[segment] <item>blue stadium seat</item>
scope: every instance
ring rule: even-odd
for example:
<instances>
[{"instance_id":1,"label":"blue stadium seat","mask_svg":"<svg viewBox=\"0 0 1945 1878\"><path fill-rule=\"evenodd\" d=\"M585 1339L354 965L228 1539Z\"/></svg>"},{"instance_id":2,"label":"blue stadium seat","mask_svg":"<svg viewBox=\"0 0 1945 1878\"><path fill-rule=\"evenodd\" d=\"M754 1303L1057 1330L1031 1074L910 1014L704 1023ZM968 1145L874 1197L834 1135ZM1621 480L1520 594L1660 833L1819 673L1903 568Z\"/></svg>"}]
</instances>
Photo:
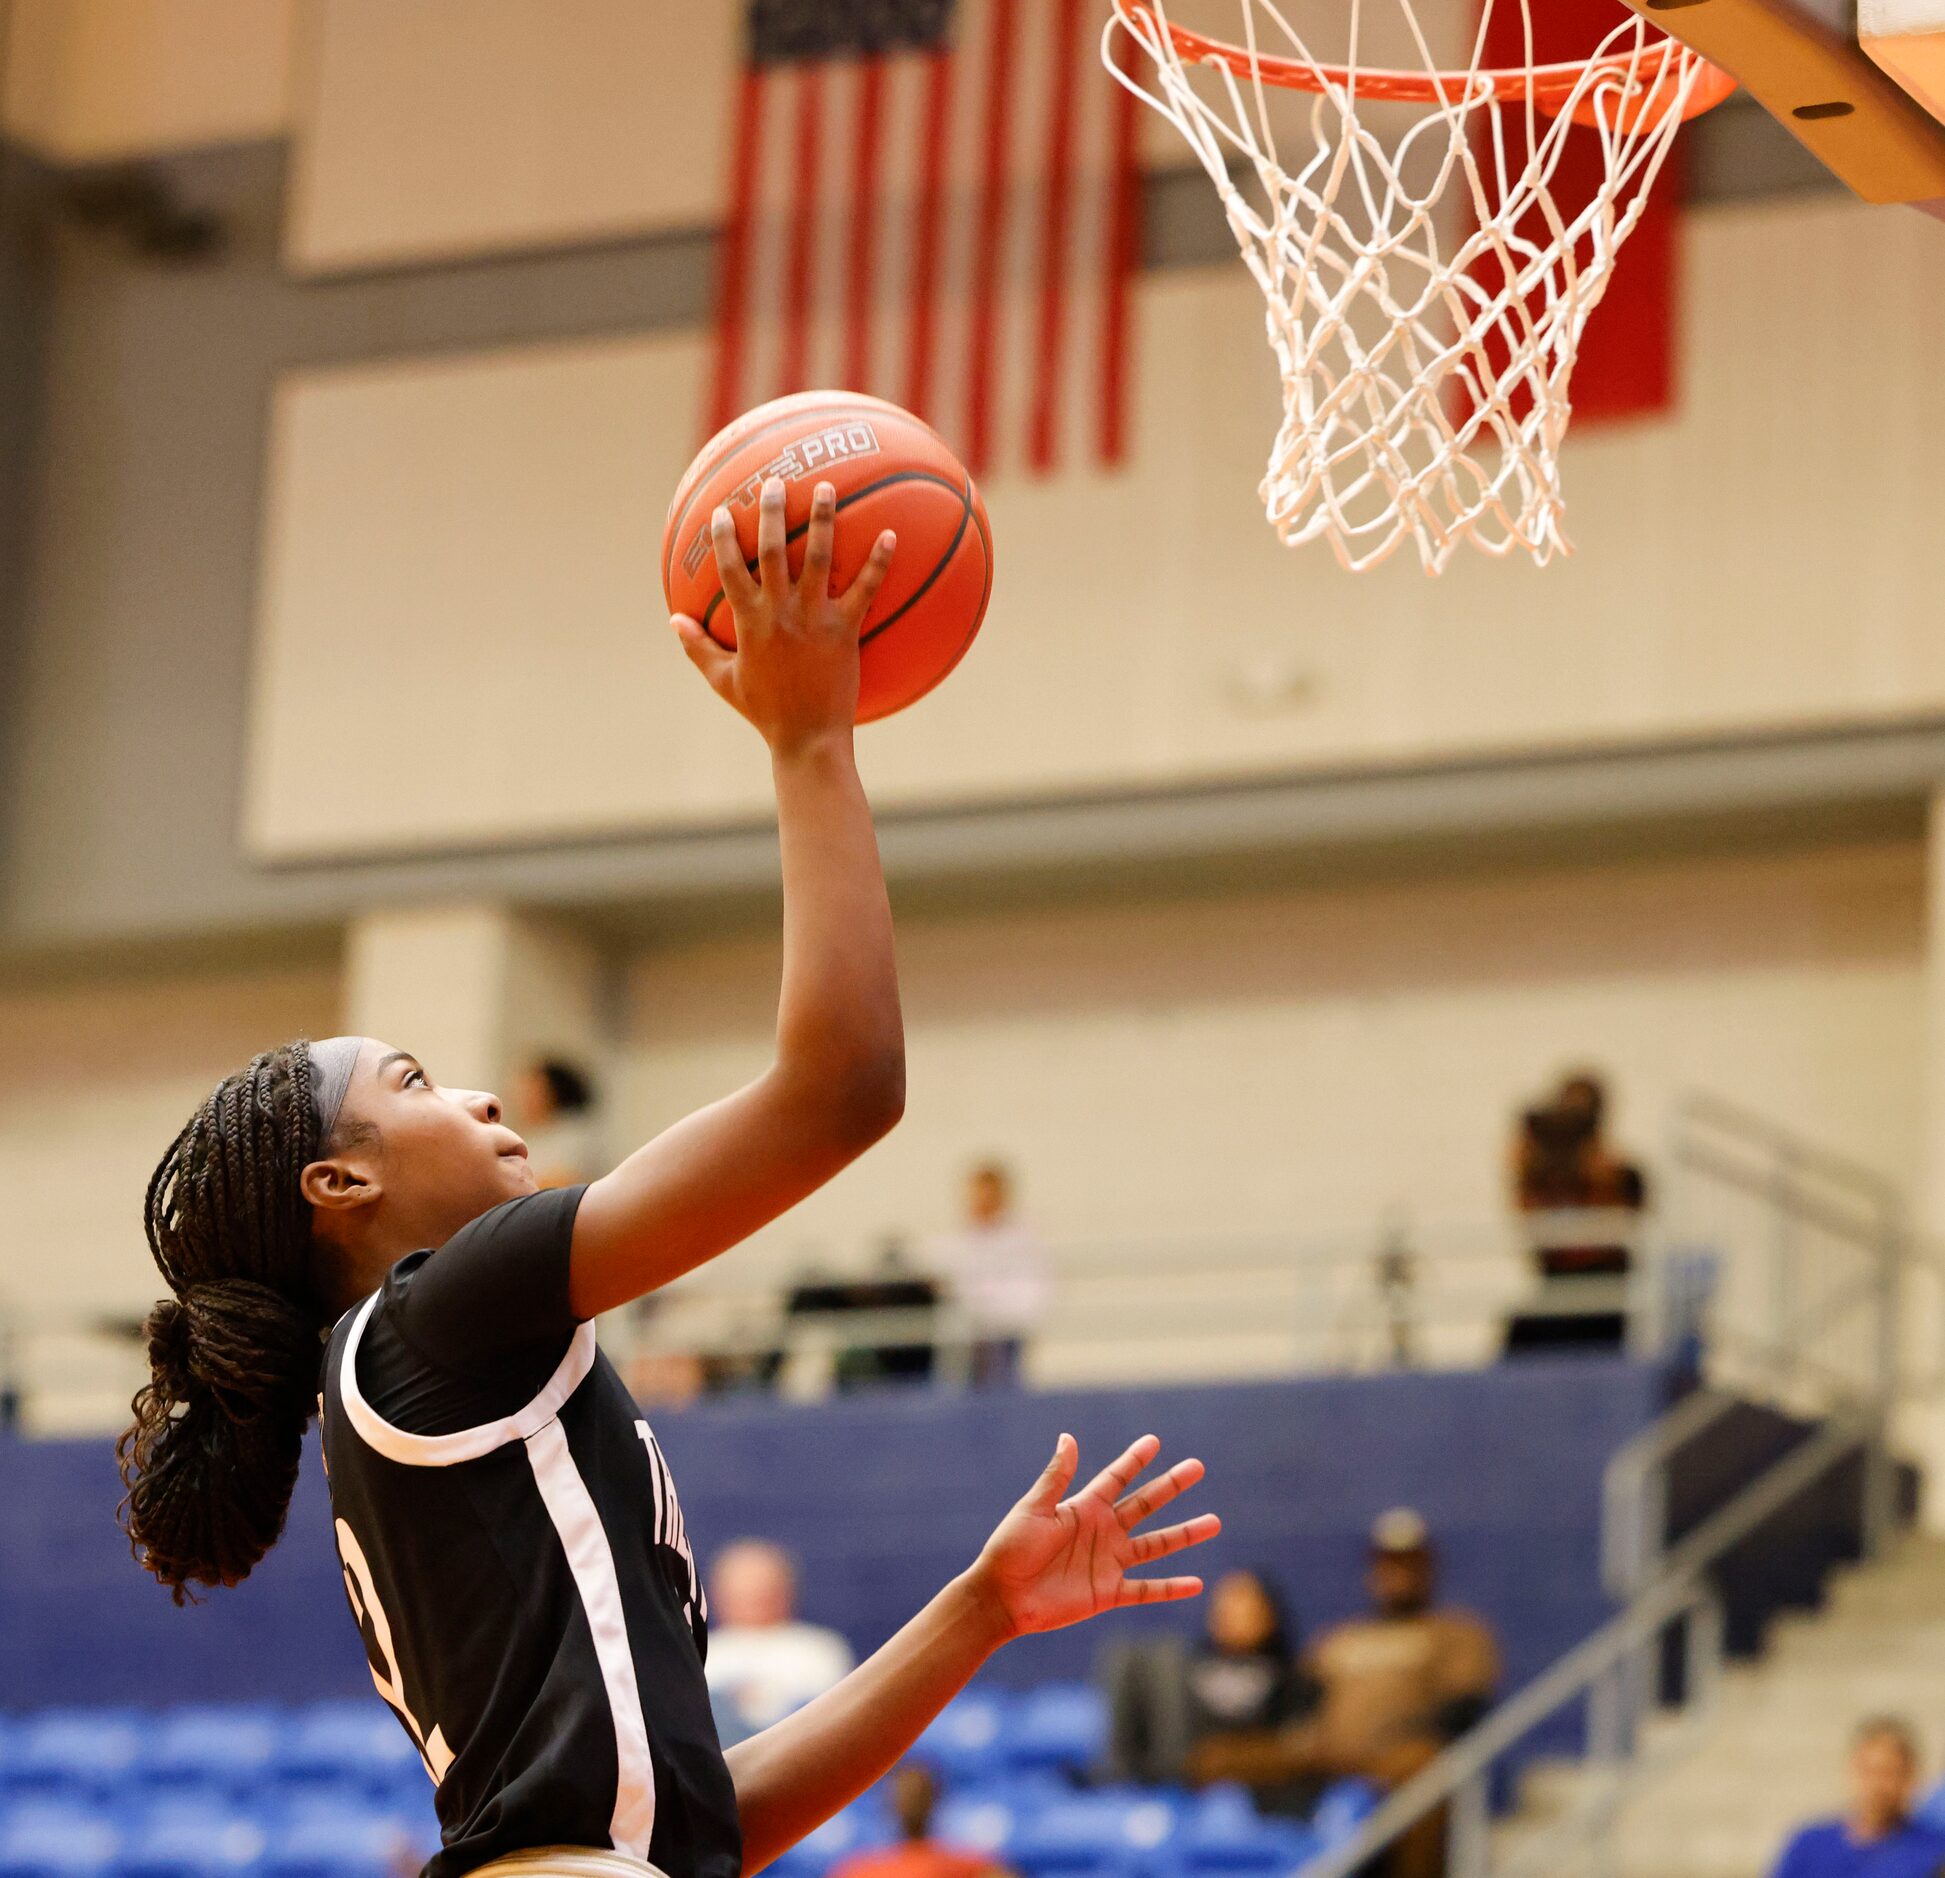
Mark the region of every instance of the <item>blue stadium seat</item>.
<instances>
[{"instance_id":1,"label":"blue stadium seat","mask_svg":"<svg viewBox=\"0 0 1945 1878\"><path fill-rule=\"evenodd\" d=\"M1025 1696L1003 1738L1005 1762L1013 1768L1057 1767L1082 1771L1098 1758L1105 1741L1107 1725L1106 1704L1099 1691L1085 1684L1049 1684Z\"/></svg>"},{"instance_id":2,"label":"blue stadium seat","mask_svg":"<svg viewBox=\"0 0 1945 1878\"><path fill-rule=\"evenodd\" d=\"M7 1784L12 1790L57 1795L104 1795L125 1783L141 1754L143 1735L134 1712L123 1710L49 1709L22 1722L6 1765Z\"/></svg>"},{"instance_id":3,"label":"blue stadium seat","mask_svg":"<svg viewBox=\"0 0 1945 1878\"><path fill-rule=\"evenodd\" d=\"M1011 1847L1010 1862L1033 1878L1095 1878L1099 1874L1119 1874L1158 1865L1179 1828L1178 1810L1161 1797L1129 1790L1105 1790L1057 1798L1022 1819Z\"/></svg>"},{"instance_id":4,"label":"blue stadium seat","mask_svg":"<svg viewBox=\"0 0 1945 1878\"><path fill-rule=\"evenodd\" d=\"M120 1852L113 1866L113 1878L241 1878L259 1864L266 1848L266 1835L260 1824L214 1798L188 1799L159 1799L132 1816L123 1832Z\"/></svg>"},{"instance_id":5,"label":"blue stadium seat","mask_svg":"<svg viewBox=\"0 0 1945 1878\"><path fill-rule=\"evenodd\" d=\"M990 1856L1003 1863L1008 1858L1021 1822L1022 1798L1012 1789L1001 1788L949 1795L938 1807L933 1821L933 1836L954 1847Z\"/></svg>"},{"instance_id":6,"label":"blue stadium seat","mask_svg":"<svg viewBox=\"0 0 1945 1878\"><path fill-rule=\"evenodd\" d=\"M29 1798L15 1800L0 1811L0 1878L105 1878L118 1848L118 1835L97 1807L59 1800Z\"/></svg>"},{"instance_id":7,"label":"blue stadium seat","mask_svg":"<svg viewBox=\"0 0 1945 1878\"><path fill-rule=\"evenodd\" d=\"M1350 1839L1382 1803L1383 1795L1373 1784L1359 1779L1341 1779L1328 1788L1311 1814L1311 1827L1326 1847L1334 1847Z\"/></svg>"},{"instance_id":8,"label":"blue stadium seat","mask_svg":"<svg viewBox=\"0 0 1945 1878\"><path fill-rule=\"evenodd\" d=\"M410 1849L410 1838L397 1817L383 1812L359 1810L340 1796L326 1799L300 1801L267 1827L265 1852L257 1870L259 1878L390 1878Z\"/></svg>"},{"instance_id":9,"label":"blue stadium seat","mask_svg":"<svg viewBox=\"0 0 1945 1878\"><path fill-rule=\"evenodd\" d=\"M1003 1745L1013 1701L1002 1691L974 1689L957 1696L924 1731L913 1750L913 1758L936 1768L949 1786L958 1786L987 1778L1001 1767L1004 1757Z\"/></svg>"},{"instance_id":10,"label":"blue stadium seat","mask_svg":"<svg viewBox=\"0 0 1945 1878\"><path fill-rule=\"evenodd\" d=\"M288 1788L357 1780L369 1789L396 1790L414 1768L423 1780L423 1765L409 1737L389 1708L375 1698L368 1700L323 1702L298 1710L282 1732L272 1761L278 1781Z\"/></svg>"},{"instance_id":11,"label":"blue stadium seat","mask_svg":"<svg viewBox=\"0 0 1945 1878\"><path fill-rule=\"evenodd\" d=\"M1918 1804L1913 1816L1917 1823L1945 1830L1945 1780L1941 1780L1924 1795Z\"/></svg>"},{"instance_id":12,"label":"blue stadium seat","mask_svg":"<svg viewBox=\"0 0 1945 1878\"><path fill-rule=\"evenodd\" d=\"M1177 1842L1189 1872L1208 1878L1224 1873L1239 1878L1279 1878L1321 1846L1315 1834L1281 1821L1265 1821L1257 1813L1246 1789L1227 1784L1207 1789L1191 1808Z\"/></svg>"},{"instance_id":13,"label":"blue stadium seat","mask_svg":"<svg viewBox=\"0 0 1945 1878\"><path fill-rule=\"evenodd\" d=\"M242 1793L262 1782L277 1755L281 1718L269 1707L186 1705L165 1712L153 1729L145 1734L138 1772L148 1785L172 1785L187 1780Z\"/></svg>"}]
</instances>

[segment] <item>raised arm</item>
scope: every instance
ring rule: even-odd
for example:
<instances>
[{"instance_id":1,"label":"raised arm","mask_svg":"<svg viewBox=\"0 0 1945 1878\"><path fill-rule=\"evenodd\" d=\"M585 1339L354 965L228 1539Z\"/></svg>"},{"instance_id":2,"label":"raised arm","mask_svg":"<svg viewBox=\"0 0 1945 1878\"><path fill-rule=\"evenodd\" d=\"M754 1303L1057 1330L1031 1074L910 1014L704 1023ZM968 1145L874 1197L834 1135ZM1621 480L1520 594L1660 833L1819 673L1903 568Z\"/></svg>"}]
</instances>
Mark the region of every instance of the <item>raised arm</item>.
<instances>
[{"instance_id":1,"label":"raised arm","mask_svg":"<svg viewBox=\"0 0 1945 1878\"><path fill-rule=\"evenodd\" d=\"M802 573L793 584L787 566L783 484L773 478L760 493L758 577L745 567L727 509L713 517L715 557L736 624L737 649L726 652L691 618L672 622L685 650L715 691L762 734L770 749L778 809L784 901L783 971L774 1061L757 1081L667 1129L586 1191L575 1222L570 1267L570 1302L584 1319L656 1288L730 1247L826 1182L896 1124L903 1107L904 1056L890 913L870 812L852 753L861 621L884 578L896 542L883 534L861 574L841 597L829 593L835 499L829 484L815 490Z\"/></svg>"},{"instance_id":2,"label":"raised arm","mask_svg":"<svg viewBox=\"0 0 1945 1878\"><path fill-rule=\"evenodd\" d=\"M874 1784L907 1752L929 1723L1001 1644L1023 1634L1066 1627L1107 1610L1192 1597L1203 1587L1196 1576L1133 1579L1128 1572L1216 1536L1221 1522L1211 1513L1147 1534L1134 1529L1203 1477L1202 1463L1185 1459L1142 1487L1134 1484L1160 1451L1155 1437L1143 1436L1073 1498L1062 1499L1078 1468L1078 1445L1064 1433L1045 1472L990 1537L977 1560L850 1676L791 1716L727 1751L743 1831L745 1875L758 1871Z\"/></svg>"}]
</instances>

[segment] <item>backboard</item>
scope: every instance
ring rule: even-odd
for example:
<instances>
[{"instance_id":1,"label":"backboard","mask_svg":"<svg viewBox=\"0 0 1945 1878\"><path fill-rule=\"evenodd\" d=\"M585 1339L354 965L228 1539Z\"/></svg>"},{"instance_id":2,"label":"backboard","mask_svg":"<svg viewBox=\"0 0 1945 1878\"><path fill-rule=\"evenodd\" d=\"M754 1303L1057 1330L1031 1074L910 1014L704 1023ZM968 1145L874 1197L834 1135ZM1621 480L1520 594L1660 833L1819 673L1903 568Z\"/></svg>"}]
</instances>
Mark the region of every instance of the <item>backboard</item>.
<instances>
[{"instance_id":1,"label":"backboard","mask_svg":"<svg viewBox=\"0 0 1945 1878\"><path fill-rule=\"evenodd\" d=\"M1625 0L1630 8L1726 70L1824 164L1867 201L1912 203L1945 215L1945 0Z\"/></svg>"}]
</instances>

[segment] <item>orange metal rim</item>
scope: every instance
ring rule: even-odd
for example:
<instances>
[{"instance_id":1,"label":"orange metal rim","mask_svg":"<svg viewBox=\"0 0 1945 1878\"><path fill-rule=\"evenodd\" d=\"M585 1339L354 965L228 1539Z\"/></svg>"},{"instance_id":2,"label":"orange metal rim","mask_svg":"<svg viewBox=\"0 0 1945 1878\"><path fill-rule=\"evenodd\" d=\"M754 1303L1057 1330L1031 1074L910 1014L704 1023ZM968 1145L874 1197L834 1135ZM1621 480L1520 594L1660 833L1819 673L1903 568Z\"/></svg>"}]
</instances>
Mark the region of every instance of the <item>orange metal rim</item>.
<instances>
[{"instance_id":1,"label":"orange metal rim","mask_svg":"<svg viewBox=\"0 0 1945 1878\"><path fill-rule=\"evenodd\" d=\"M1611 70L1616 83L1652 84L1681 48L1670 38L1636 53L1542 66L1446 72L1341 67L1267 55L1198 34L1170 22L1163 26L1141 0L1112 0L1116 11L1125 24L1165 30L1184 64L1219 65L1241 78L1315 94L1340 87L1372 101L1447 104L1463 101L1470 90L1506 103L1530 101L1549 116L1566 106L1591 71ZM1683 118L1693 118L1721 103L1737 88L1735 78L1704 61L1704 70L1685 103Z\"/></svg>"}]
</instances>

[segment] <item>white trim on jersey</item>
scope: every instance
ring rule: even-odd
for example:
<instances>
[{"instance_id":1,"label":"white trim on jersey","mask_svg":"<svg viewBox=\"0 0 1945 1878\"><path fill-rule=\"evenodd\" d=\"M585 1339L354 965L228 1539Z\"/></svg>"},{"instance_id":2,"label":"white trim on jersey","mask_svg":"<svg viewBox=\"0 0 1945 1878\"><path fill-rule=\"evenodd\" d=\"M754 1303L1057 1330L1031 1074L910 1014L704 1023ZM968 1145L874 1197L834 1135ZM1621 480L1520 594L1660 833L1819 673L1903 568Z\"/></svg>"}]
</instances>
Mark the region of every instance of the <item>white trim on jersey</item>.
<instances>
[{"instance_id":1,"label":"white trim on jersey","mask_svg":"<svg viewBox=\"0 0 1945 1878\"><path fill-rule=\"evenodd\" d=\"M516 1441L526 1442L551 1422L591 1370L598 1349L594 1323L582 1322L577 1328L559 1365L538 1395L515 1415L442 1435L413 1435L392 1425L374 1411L362 1393L356 1375L356 1361L362 1333L382 1293L375 1291L359 1310L345 1342L339 1381L344 1408L355 1430L370 1447L387 1458L404 1465L443 1467L474 1460Z\"/></svg>"},{"instance_id":2,"label":"white trim on jersey","mask_svg":"<svg viewBox=\"0 0 1945 1878\"><path fill-rule=\"evenodd\" d=\"M654 1774L640 1694L613 1554L599 1512L573 1459L562 1424L552 1417L523 1438L537 1487L561 1541L588 1623L615 1727L618 1772L611 1835L615 1849L645 1860L652 1835L656 1801Z\"/></svg>"}]
</instances>

